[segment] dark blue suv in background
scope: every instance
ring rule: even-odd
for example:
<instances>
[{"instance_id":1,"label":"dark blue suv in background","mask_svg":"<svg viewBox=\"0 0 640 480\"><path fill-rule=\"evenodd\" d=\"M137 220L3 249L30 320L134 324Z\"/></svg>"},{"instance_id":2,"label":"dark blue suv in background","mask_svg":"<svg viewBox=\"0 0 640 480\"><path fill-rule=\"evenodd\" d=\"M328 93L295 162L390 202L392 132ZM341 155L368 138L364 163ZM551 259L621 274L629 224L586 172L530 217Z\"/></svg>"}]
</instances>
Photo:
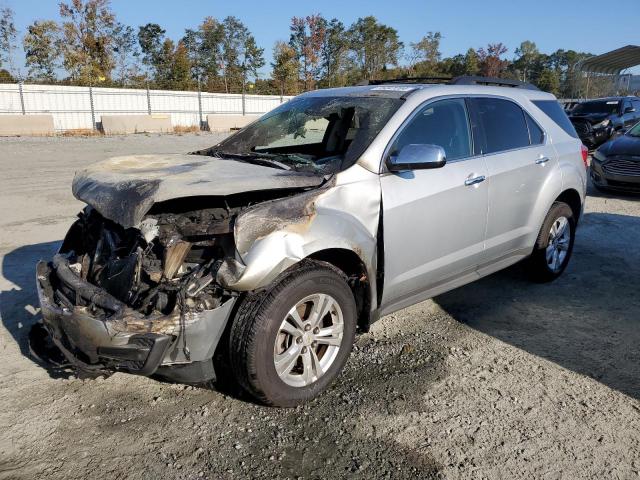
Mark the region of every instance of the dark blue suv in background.
<instances>
[{"instance_id":1,"label":"dark blue suv in background","mask_svg":"<svg viewBox=\"0 0 640 480\"><path fill-rule=\"evenodd\" d=\"M568 114L582 142L592 150L610 139L615 132L627 130L640 120L640 98L633 96L625 97L611 97L585 101L575 106Z\"/></svg>"}]
</instances>

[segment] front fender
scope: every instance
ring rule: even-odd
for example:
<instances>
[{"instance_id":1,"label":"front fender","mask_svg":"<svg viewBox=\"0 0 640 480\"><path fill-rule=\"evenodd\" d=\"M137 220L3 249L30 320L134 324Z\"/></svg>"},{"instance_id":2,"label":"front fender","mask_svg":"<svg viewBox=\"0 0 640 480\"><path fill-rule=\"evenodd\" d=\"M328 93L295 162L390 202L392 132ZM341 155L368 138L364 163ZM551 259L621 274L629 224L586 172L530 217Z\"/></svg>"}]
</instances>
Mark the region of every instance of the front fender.
<instances>
[{"instance_id":1,"label":"front fender","mask_svg":"<svg viewBox=\"0 0 640 480\"><path fill-rule=\"evenodd\" d=\"M238 270L239 274L226 279L226 287L243 292L262 287L274 280L280 273L301 260L323 250L337 248L350 250L356 253L366 267L370 283L375 284L377 244L376 238L380 208L380 186L378 176L356 165L337 175L325 186L290 197L260 204L239 215L235 222L234 233L239 260L244 264L244 268Z\"/></svg>"}]
</instances>

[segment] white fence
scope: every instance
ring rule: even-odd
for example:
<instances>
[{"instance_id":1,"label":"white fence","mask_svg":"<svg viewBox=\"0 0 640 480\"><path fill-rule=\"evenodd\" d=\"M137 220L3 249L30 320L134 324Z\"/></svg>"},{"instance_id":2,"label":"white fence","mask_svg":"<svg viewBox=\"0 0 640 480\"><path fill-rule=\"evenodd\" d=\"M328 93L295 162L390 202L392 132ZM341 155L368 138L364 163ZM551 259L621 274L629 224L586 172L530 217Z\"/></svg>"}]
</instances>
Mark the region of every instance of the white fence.
<instances>
[{"instance_id":1,"label":"white fence","mask_svg":"<svg viewBox=\"0 0 640 480\"><path fill-rule=\"evenodd\" d=\"M226 94L184 91L174 91L45 85L17 84L0 84L0 114L53 114L55 130L92 129L100 122L101 115L154 114L170 114L173 126L200 126L208 114L243 114L243 99L241 94ZM263 114L291 98L287 97L260 95L245 95L244 114Z\"/></svg>"}]
</instances>

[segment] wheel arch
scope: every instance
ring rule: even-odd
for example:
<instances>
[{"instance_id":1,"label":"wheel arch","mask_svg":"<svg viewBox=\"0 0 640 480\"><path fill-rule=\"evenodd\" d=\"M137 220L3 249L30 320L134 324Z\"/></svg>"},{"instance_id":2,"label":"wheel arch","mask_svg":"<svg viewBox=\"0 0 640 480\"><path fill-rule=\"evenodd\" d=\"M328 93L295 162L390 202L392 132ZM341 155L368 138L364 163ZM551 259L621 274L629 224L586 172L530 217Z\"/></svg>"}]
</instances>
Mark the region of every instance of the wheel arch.
<instances>
[{"instance_id":1,"label":"wheel arch","mask_svg":"<svg viewBox=\"0 0 640 480\"><path fill-rule=\"evenodd\" d=\"M571 209L574 215L575 220L577 224L580 217L582 213L582 200L580 195L577 190L572 188L568 188L563 191L555 200L555 202L563 202L567 204Z\"/></svg>"},{"instance_id":2,"label":"wheel arch","mask_svg":"<svg viewBox=\"0 0 640 480\"><path fill-rule=\"evenodd\" d=\"M356 304L358 316L358 327L363 330L369 330L372 300L374 297L375 282L372 282L369 276L366 265L362 259L355 251L344 248L328 248L317 251L305 258L306 259L324 262L329 264L341 271L347 278L347 282L354 296Z\"/></svg>"}]
</instances>

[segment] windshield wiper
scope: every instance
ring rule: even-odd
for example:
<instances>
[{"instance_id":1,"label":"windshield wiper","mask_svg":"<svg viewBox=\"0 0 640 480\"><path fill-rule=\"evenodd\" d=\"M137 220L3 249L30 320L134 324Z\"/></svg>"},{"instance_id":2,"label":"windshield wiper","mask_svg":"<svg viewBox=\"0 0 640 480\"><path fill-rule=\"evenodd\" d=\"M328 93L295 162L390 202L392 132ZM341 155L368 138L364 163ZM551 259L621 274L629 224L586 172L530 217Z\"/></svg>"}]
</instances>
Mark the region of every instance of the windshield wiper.
<instances>
[{"instance_id":1,"label":"windshield wiper","mask_svg":"<svg viewBox=\"0 0 640 480\"><path fill-rule=\"evenodd\" d=\"M215 150L209 154L218 158L229 158L254 164L285 170L291 170L291 167L275 160L262 154L245 153L232 153Z\"/></svg>"},{"instance_id":2,"label":"windshield wiper","mask_svg":"<svg viewBox=\"0 0 640 480\"><path fill-rule=\"evenodd\" d=\"M294 164L310 165L314 165L314 163L311 159L296 153L279 153L261 152L257 151L256 154L264 157L273 159L277 159L290 162Z\"/></svg>"}]
</instances>

